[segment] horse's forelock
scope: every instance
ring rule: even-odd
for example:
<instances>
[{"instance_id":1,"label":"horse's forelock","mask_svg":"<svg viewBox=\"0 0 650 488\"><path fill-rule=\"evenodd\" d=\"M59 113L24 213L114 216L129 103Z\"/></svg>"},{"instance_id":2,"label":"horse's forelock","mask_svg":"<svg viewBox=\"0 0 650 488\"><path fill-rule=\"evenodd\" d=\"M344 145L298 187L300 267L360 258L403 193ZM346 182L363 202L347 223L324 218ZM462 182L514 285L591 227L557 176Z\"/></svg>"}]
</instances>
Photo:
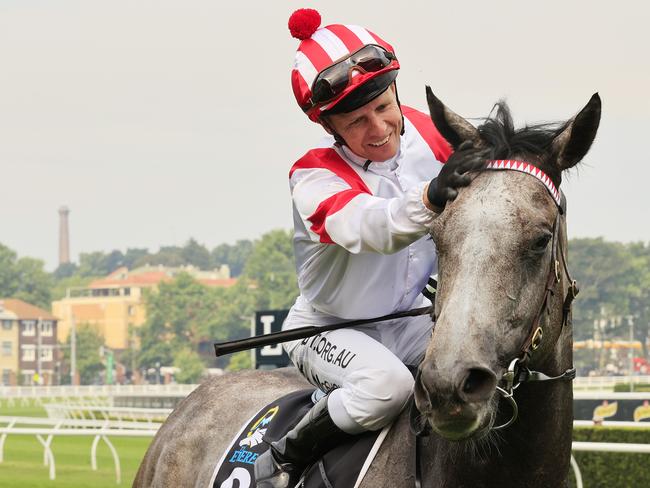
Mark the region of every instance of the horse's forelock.
<instances>
[{"instance_id":1,"label":"horse's forelock","mask_svg":"<svg viewBox=\"0 0 650 488\"><path fill-rule=\"evenodd\" d=\"M499 101L494 107L490 114L478 128L481 137L489 150L490 159L528 159L548 175L558 188L561 182L561 171L554 162L551 150L553 141L566 126L567 122L556 122L528 125L519 129L515 129L512 117L508 105L503 101Z\"/></svg>"}]
</instances>

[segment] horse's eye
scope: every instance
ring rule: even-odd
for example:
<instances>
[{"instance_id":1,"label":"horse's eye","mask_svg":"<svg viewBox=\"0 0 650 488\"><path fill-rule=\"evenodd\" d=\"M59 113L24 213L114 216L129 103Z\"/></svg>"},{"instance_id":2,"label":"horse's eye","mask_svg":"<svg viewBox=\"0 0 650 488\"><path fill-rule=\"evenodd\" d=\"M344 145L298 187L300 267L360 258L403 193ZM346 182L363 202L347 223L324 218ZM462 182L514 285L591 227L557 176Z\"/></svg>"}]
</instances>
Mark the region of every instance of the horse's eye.
<instances>
[{"instance_id":1,"label":"horse's eye","mask_svg":"<svg viewBox=\"0 0 650 488\"><path fill-rule=\"evenodd\" d=\"M532 244L530 250L534 252L540 253L544 251L548 245L551 239L552 235L547 233L537 238Z\"/></svg>"}]
</instances>

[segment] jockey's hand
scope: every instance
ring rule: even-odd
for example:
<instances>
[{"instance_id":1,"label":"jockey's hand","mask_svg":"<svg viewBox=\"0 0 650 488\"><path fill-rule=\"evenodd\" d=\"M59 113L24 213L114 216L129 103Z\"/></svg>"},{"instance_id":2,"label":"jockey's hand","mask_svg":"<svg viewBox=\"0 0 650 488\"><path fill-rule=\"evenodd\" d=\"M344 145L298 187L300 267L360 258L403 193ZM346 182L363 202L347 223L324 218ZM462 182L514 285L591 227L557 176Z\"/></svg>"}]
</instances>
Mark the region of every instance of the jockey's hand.
<instances>
[{"instance_id":1,"label":"jockey's hand","mask_svg":"<svg viewBox=\"0 0 650 488\"><path fill-rule=\"evenodd\" d=\"M438 213L442 212L447 202L455 199L458 193L460 187L468 186L472 180L468 174L471 171L484 167L488 154L487 150L475 151L472 141L464 141L450 157L444 165L437 177L432 180L425 191L426 198L425 203L431 209Z\"/></svg>"}]
</instances>

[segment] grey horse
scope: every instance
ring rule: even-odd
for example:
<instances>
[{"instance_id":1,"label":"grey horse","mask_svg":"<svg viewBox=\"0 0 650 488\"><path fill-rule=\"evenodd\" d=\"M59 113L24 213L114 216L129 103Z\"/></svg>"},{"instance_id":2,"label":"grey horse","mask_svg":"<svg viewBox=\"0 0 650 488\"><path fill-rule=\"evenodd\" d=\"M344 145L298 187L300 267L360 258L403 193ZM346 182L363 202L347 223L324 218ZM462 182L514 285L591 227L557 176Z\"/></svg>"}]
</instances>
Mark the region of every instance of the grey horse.
<instances>
[{"instance_id":1,"label":"grey horse","mask_svg":"<svg viewBox=\"0 0 650 488\"><path fill-rule=\"evenodd\" d=\"M404 411L394 424L360 487L414 487L417 461L421 487L567 487L572 433L572 386L566 373L572 369L572 328L566 303L575 293L566 264L566 217L541 181L520 171L483 171L476 173L470 186L462 190L436 220L431 232L439 253L439 289L436 301L436 327L415 381L415 417ZM136 474L133 487L208 487L215 464L244 423L264 406L283 394L310 386L294 369L247 371L207 380L178 405L154 438ZM541 169L558 189L564 171L576 165L588 151L596 135L600 117L600 99L596 93L577 115L562 125L539 125L515 130L507 106L501 103L478 129L446 107L428 89L427 93L432 119L441 133L455 148L469 140L477 151L489 149L492 159L526 161ZM416 442L412 427L431 432ZM526 381L556 377L555 381Z\"/></svg>"}]
</instances>

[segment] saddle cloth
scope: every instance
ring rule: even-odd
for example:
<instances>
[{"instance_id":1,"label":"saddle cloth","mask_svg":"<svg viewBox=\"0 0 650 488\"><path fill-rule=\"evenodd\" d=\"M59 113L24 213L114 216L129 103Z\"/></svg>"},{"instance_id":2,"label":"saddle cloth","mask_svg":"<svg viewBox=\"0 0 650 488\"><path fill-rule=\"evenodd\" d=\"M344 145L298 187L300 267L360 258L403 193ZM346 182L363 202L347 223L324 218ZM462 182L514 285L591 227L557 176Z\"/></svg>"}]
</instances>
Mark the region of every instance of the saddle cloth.
<instances>
[{"instance_id":1,"label":"saddle cloth","mask_svg":"<svg viewBox=\"0 0 650 488\"><path fill-rule=\"evenodd\" d=\"M292 429L314 404L312 398L314 390L309 389L293 392L274 401L262 409L245 424L215 468L209 488L255 488L253 465L256 458L269 448L270 443L279 439ZM358 486L390 428L390 426L380 431L367 433L357 436L349 442L336 447L308 469L304 477L298 485L301 488L353 488Z\"/></svg>"}]
</instances>

